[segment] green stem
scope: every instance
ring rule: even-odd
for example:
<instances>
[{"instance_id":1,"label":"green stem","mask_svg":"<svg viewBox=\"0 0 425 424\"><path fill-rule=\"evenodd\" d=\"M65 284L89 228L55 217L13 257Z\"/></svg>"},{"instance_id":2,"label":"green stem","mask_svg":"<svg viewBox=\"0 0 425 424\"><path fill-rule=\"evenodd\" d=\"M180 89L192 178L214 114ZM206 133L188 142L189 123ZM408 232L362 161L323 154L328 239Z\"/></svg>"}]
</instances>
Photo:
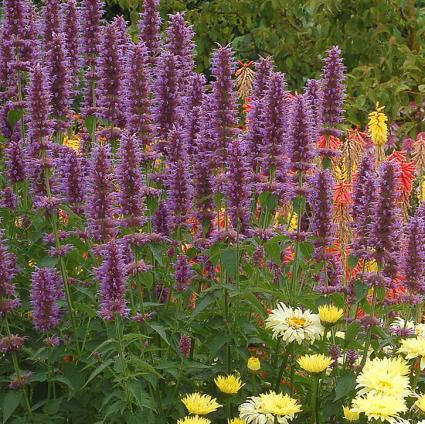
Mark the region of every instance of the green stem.
<instances>
[{"instance_id":1,"label":"green stem","mask_svg":"<svg viewBox=\"0 0 425 424\"><path fill-rule=\"evenodd\" d=\"M363 368L366 362L368 356L368 352L371 342L371 328L368 329L367 337L364 348L362 360L359 368ZM373 288L373 293L371 309L371 316L374 317L376 304L377 296L377 292L375 288Z\"/></svg>"},{"instance_id":2,"label":"green stem","mask_svg":"<svg viewBox=\"0 0 425 424\"><path fill-rule=\"evenodd\" d=\"M311 398L312 406L312 414L313 422L316 424L320 424L319 413L319 407L318 409L319 403L319 377L313 377L312 400Z\"/></svg>"},{"instance_id":3,"label":"green stem","mask_svg":"<svg viewBox=\"0 0 425 424\"><path fill-rule=\"evenodd\" d=\"M121 319L119 315L115 315L114 323L115 323L116 338L117 338L119 354L121 363L121 367L124 377L123 385L127 401L128 407L132 412L132 406L130 393L128 387L128 371L127 366L124 355L124 350L122 338L122 332L120 324Z\"/></svg>"},{"instance_id":4,"label":"green stem","mask_svg":"<svg viewBox=\"0 0 425 424\"><path fill-rule=\"evenodd\" d=\"M226 401L227 416L229 420L232 418L231 401L230 396L227 396Z\"/></svg>"},{"instance_id":5,"label":"green stem","mask_svg":"<svg viewBox=\"0 0 425 424\"><path fill-rule=\"evenodd\" d=\"M283 373L287 365L288 360L290 352L292 348L292 344L288 346L287 346L278 372L277 377L274 388L275 388L275 392L278 392L280 387L281 380L283 375Z\"/></svg>"}]
</instances>

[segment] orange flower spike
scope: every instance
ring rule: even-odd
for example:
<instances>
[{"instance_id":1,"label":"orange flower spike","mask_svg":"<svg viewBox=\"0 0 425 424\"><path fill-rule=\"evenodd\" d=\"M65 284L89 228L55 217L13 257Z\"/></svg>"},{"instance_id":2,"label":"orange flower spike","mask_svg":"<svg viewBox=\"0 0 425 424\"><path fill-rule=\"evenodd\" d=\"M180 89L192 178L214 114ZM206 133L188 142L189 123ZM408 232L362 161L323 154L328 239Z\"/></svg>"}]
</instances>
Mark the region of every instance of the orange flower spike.
<instances>
[{"instance_id":1,"label":"orange flower spike","mask_svg":"<svg viewBox=\"0 0 425 424\"><path fill-rule=\"evenodd\" d=\"M319 139L318 143L318 147L321 148L325 148L335 150L340 150L342 145L342 144L341 140L337 137L333 136L321 136Z\"/></svg>"},{"instance_id":2,"label":"orange flower spike","mask_svg":"<svg viewBox=\"0 0 425 424\"><path fill-rule=\"evenodd\" d=\"M351 184L342 182L339 182L335 184L334 196L334 206L337 207L348 207L351 203L352 200L351 195Z\"/></svg>"},{"instance_id":3,"label":"orange flower spike","mask_svg":"<svg viewBox=\"0 0 425 424\"><path fill-rule=\"evenodd\" d=\"M402 151L394 151L388 158L389 161L395 161L400 164L401 168L400 183L400 187L402 196L402 200L407 203L411 193L413 189L413 182L415 178L415 166L414 162L407 162L406 152Z\"/></svg>"}]
</instances>

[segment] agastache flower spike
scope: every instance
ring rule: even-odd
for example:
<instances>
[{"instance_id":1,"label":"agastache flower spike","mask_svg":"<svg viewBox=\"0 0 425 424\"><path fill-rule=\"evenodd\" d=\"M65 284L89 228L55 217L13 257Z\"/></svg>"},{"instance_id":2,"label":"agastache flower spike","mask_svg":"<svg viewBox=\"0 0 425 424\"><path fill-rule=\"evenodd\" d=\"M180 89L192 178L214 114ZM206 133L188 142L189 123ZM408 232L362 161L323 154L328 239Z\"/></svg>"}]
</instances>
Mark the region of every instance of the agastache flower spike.
<instances>
[{"instance_id":1,"label":"agastache flower spike","mask_svg":"<svg viewBox=\"0 0 425 424\"><path fill-rule=\"evenodd\" d=\"M285 150L285 129L287 126L287 94L285 90L285 82L283 74L279 73L274 73L270 78L267 91L265 95L264 106L264 139L262 148L263 164L264 174L269 176L276 167L276 165L282 161Z\"/></svg>"},{"instance_id":2,"label":"agastache flower spike","mask_svg":"<svg viewBox=\"0 0 425 424\"><path fill-rule=\"evenodd\" d=\"M43 29L42 31L44 39L44 46L46 51L51 48L51 44L53 40L53 35L55 31L59 31L61 27L60 16L60 0L45 0L43 11Z\"/></svg>"},{"instance_id":3,"label":"agastache flower spike","mask_svg":"<svg viewBox=\"0 0 425 424\"><path fill-rule=\"evenodd\" d=\"M116 170L117 179L119 186L118 201L121 213L124 217L128 226L136 226L141 224L141 219L143 211L142 196L142 183L140 150L134 135L130 135L128 132L124 132L121 141L118 153L120 160Z\"/></svg>"},{"instance_id":4,"label":"agastache flower spike","mask_svg":"<svg viewBox=\"0 0 425 424\"><path fill-rule=\"evenodd\" d=\"M241 233L245 233L249 225L250 213L250 196L251 192L249 172L246 161L246 157L241 140L237 139L230 142L228 146L226 169L227 168L225 188L225 192L227 201L230 218L233 228Z\"/></svg>"},{"instance_id":5,"label":"agastache flower spike","mask_svg":"<svg viewBox=\"0 0 425 424\"><path fill-rule=\"evenodd\" d=\"M122 59L120 53L120 47L118 43L118 35L116 29L113 24L109 24L104 29L102 35L102 45L97 65L99 80L96 89L96 93L98 104L99 116L108 120L113 124L119 126L123 125L122 101L121 97L123 92L123 76Z\"/></svg>"},{"instance_id":6,"label":"agastache flower spike","mask_svg":"<svg viewBox=\"0 0 425 424\"><path fill-rule=\"evenodd\" d=\"M323 95L321 85L321 81L319 80L310 79L307 82L305 90L305 95L311 107L312 115L312 125L314 141L315 142L318 140L321 133L323 122L323 113L322 109L323 105Z\"/></svg>"},{"instance_id":7,"label":"agastache flower spike","mask_svg":"<svg viewBox=\"0 0 425 424\"><path fill-rule=\"evenodd\" d=\"M61 153L60 161L61 183L60 185L61 189L61 193L64 197L65 201L72 204L81 204L84 200L84 178L85 174L83 158L77 154L77 152L71 148L63 146L64 147Z\"/></svg>"},{"instance_id":8,"label":"agastache flower spike","mask_svg":"<svg viewBox=\"0 0 425 424\"><path fill-rule=\"evenodd\" d=\"M289 146L289 156L291 163L291 170L295 172L306 172L311 168L314 156L312 120L311 113L311 107L309 102L303 95L297 95L293 102L290 125L288 134Z\"/></svg>"},{"instance_id":9,"label":"agastache flower spike","mask_svg":"<svg viewBox=\"0 0 425 424\"><path fill-rule=\"evenodd\" d=\"M375 251L374 255L377 262L386 277L394 278L397 273L399 265L401 236L400 232L401 224L401 218L399 184L400 168L396 162L383 162L380 169L379 191L375 209L374 218L371 227L371 239L370 244L374 247Z\"/></svg>"},{"instance_id":10,"label":"agastache flower spike","mask_svg":"<svg viewBox=\"0 0 425 424\"><path fill-rule=\"evenodd\" d=\"M150 84L151 76L151 72L148 65L148 55L146 46L141 42L138 44L133 44L129 47L128 56L125 74L125 110L128 130L132 133L137 134L144 145L152 142L153 131L152 118L152 108L150 96L151 89Z\"/></svg>"},{"instance_id":11,"label":"agastache flower spike","mask_svg":"<svg viewBox=\"0 0 425 424\"><path fill-rule=\"evenodd\" d=\"M344 113L343 106L345 91L344 81L345 77L344 73L345 69L341 55L341 51L338 46L334 46L327 52L328 54L324 61L325 63L323 70L322 85L322 101L323 125L324 123L323 133L330 135L339 136L339 131L335 129L335 126L343 121L343 115Z\"/></svg>"},{"instance_id":12,"label":"agastache flower spike","mask_svg":"<svg viewBox=\"0 0 425 424\"><path fill-rule=\"evenodd\" d=\"M161 36L160 32L161 20L158 10L160 0L144 0L144 9L140 16L139 24L140 34L140 38L144 43L148 50L150 62L153 66L156 62L156 56L158 55L161 43Z\"/></svg>"},{"instance_id":13,"label":"agastache flower spike","mask_svg":"<svg viewBox=\"0 0 425 424\"><path fill-rule=\"evenodd\" d=\"M95 85L97 80L96 65L97 60L101 47L102 32L101 30L104 0L82 0L81 5L81 33L83 65L86 69L86 73L85 77L86 81L84 104L86 109L86 113L90 113L93 111L89 108L95 107Z\"/></svg>"},{"instance_id":14,"label":"agastache flower spike","mask_svg":"<svg viewBox=\"0 0 425 424\"><path fill-rule=\"evenodd\" d=\"M353 230L353 249L356 254L366 259L368 244L370 237L371 224L373 219L376 201L376 194L377 188L374 167L375 160L373 155L365 155L361 163L359 171L355 179L353 187L353 201L352 214L353 220L352 224Z\"/></svg>"},{"instance_id":15,"label":"agastache flower spike","mask_svg":"<svg viewBox=\"0 0 425 424\"><path fill-rule=\"evenodd\" d=\"M177 57L165 50L159 58L156 70L157 79L154 87L155 95L155 120L157 123L157 135L162 141L166 141L169 132L172 128L182 118L181 111L181 97L178 85Z\"/></svg>"},{"instance_id":16,"label":"agastache flower spike","mask_svg":"<svg viewBox=\"0 0 425 424\"><path fill-rule=\"evenodd\" d=\"M325 259L325 249L333 244L334 238L333 220L332 213L332 208L334 181L329 170L322 170L312 177L311 183L310 202L313 212L311 219L311 226L313 234L315 238L314 242L316 250L316 257L320 260Z\"/></svg>"},{"instance_id":17,"label":"agastache flower spike","mask_svg":"<svg viewBox=\"0 0 425 424\"><path fill-rule=\"evenodd\" d=\"M110 157L110 150L108 146L96 146L93 152L90 167L88 179L88 194L86 204L86 213L88 224L88 232L95 240L105 242L116 233L115 223L113 217L112 190L112 169Z\"/></svg>"},{"instance_id":18,"label":"agastache flower spike","mask_svg":"<svg viewBox=\"0 0 425 424\"><path fill-rule=\"evenodd\" d=\"M100 291L101 304L99 313L104 320L114 320L115 316L127 317L129 313L125 297L127 286L127 273L124 259L122 246L116 241L112 240L107 246L103 254L104 257L102 265L96 271L96 278L101 282Z\"/></svg>"},{"instance_id":19,"label":"agastache flower spike","mask_svg":"<svg viewBox=\"0 0 425 424\"><path fill-rule=\"evenodd\" d=\"M76 0L68 0L62 4L62 30L65 40L65 45L69 61L69 74L74 87L76 84L81 63L80 62L79 52L80 38L80 29L79 12Z\"/></svg>"},{"instance_id":20,"label":"agastache flower spike","mask_svg":"<svg viewBox=\"0 0 425 424\"><path fill-rule=\"evenodd\" d=\"M62 312L58 304L58 301L63 298L63 283L56 270L51 268L40 268L32 274L32 279L31 302L33 309L33 320L35 328L40 331L47 332L58 326L62 318Z\"/></svg>"},{"instance_id":21,"label":"agastache flower spike","mask_svg":"<svg viewBox=\"0 0 425 424\"><path fill-rule=\"evenodd\" d=\"M175 267L175 271L176 289L179 293L186 290L190 287L191 269L186 255L179 255Z\"/></svg>"},{"instance_id":22,"label":"agastache flower spike","mask_svg":"<svg viewBox=\"0 0 425 424\"><path fill-rule=\"evenodd\" d=\"M0 229L0 317L4 317L9 312L19 306L20 303L18 298L16 298L16 290L14 285L12 282L15 276L17 275L16 260L15 256L8 251L3 236L3 231Z\"/></svg>"},{"instance_id":23,"label":"agastache flower spike","mask_svg":"<svg viewBox=\"0 0 425 424\"><path fill-rule=\"evenodd\" d=\"M405 252L403 256L402 269L406 284L411 291L421 294L425 294L425 259L424 238L423 227L424 223L418 215L416 215L411 218L407 228L407 240Z\"/></svg>"},{"instance_id":24,"label":"agastache flower spike","mask_svg":"<svg viewBox=\"0 0 425 424\"><path fill-rule=\"evenodd\" d=\"M194 67L194 53L195 49L194 38L194 32L191 25L185 21L183 13L178 13L170 16L169 25L167 32L167 41L166 48L177 57L177 65L180 81L179 85L182 92L186 92L186 88L193 89L189 83L189 77L191 74Z\"/></svg>"},{"instance_id":25,"label":"agastache flower spike","mask_svg":"<svg viewBox=\"0 0 425 424\"><path fill-rule=\"evenodd\" d=\"M211 83L212 89L211 96L210 115L212 134L214 145L217 164L226 158L226 150L228 142L234 138L237 133L237 106L235 90L235 84L232 78L235 71L235 65L233 52L230 46L220 47L213 53L212 62L212 74L215 80Z\"/></svg>"},{"instance_id":26,"label":"agastache flower spike","mask_svg":"<svg viewBox=\"0 0 425 424\"><path fill-rule=\"evenodd\" d=\"M253 101L250 103L252 107L247 116L247 125L248 131L245 136L246 151L248 155L251 167L254 172L258 172L261 161L260 157L264 134L264 121L263 117L264 113L264 96L267 90L268 84L273 71L273 64L271 60L267 58L261 58L259 62L256 63L256 68L255 77L253 85Z\"/></svg>"},{"instance_id":27,"label":"agastache flower spike","mask_svg":"<svg viewBox=\"0 0 425 424\"><path fill-rule=\"evenodd\" d=\"M10 184L14 184L25 180L26 176L25 167L24 152L22 148L22 140L16 139L16 137L10 140L7 149L6 147L7 169L8 180Z\"/></svg>"},{"instance_id":28,"label":"agastache flower spike","mask_svg":"<svg viewBox=\"0 0 425 424\"><path fill-rule=\"evenodd\" d=\"M66 117L70 113L71 97L71 78L69 74L69 64L65 44L65 40L63 34L53 33L49 44L50 49L47 53L48 75L51 97L51 113L55 120L54 126L56 130L63 131L70 125Z\"/></svg>"}]
</instances>

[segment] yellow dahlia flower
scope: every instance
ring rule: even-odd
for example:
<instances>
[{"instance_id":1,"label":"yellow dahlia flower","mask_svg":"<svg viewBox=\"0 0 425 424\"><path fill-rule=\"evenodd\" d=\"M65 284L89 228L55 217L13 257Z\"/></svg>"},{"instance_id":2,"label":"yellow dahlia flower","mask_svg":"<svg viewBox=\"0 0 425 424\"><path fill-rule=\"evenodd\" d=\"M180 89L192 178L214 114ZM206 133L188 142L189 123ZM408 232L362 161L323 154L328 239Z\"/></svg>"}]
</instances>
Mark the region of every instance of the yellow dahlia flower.
<instances>
[{"instance_id":1,"label":"yellow dahlia flower","mask_svg":"<svg viewBox=\"0 0 425 424\"><path fill-rule=\"evenodd\" d=\"M310 373L315 374L322 373L335 361L331 358L322 354L312 354L310 355L305 355L299 358L297 362L302 369Z\"/></svg>"},{"instance_id":2,"label":"yellow dahlia flower","mask_svg":"<svg viewBox=\"0 0 425 424\"><path fill-rule=\"evenodd\" d=\"M234 418L232 419L228 419L228 424L247 424L247 421L243 419L239 418Z\"/></svg>"},{"instance_id":3,"label":"yellow dahlia flower","mask_svg":"<svg viewBox=\"0 0 425 424\"><path fill-rule=\"evenodd\" d=\"M187 416L177 421L177 424L209 424L212 422L208 419L203 417L197 416L199 415L196 415L192 416Z\"/></svg>"},{"instance_id":4,"label":"yellow dahlia flower","mask_svg":"<svg viewBox=\"0 0 425 424\"><path fill-rule=\"evenodd\" d=\"M387 140L387 131L388 133L387 123L388 117L382 112L385 107L383 106L380 107L378 102L376 106L376 111L369 113L368 118L369 116L368 127L368 131L374 144L380 146L384 145Z\"/></svg>"},{"instance_id":5,"label":"yellow dahlia flower","mask_svg":"<svg viewBox=\"0 0 425 424\"><path fill-rule=\"evenodd\" d=\"M310 310L303 311L299 308L292 308L281 302L270 314L266 321L266 328L273 330L273 338L281 337L286 343L296 342L300 345L304 340L311 343L323 336L324 329L317 314L313 314Z\"/></svg>"},{"instance_id":6,"label":"yellow dahlia flower","mask_svg":"<svg viewBox=\"0 0 425 424\"><path fill-rule=\"evenodd\" d=\"M425 412L425 395L423 395L417 399L414 405L423 412Z\"/></svg>"},{"instance_id":7,"label":"yellow dahlia flower","mask_svg":"<svg viewBox=\"0 0 425 424\"><path fill-rule=\"evenodd\" d=\"M260 370L261 366L260 361L257 357L250 357L248 360L247 364L247 368L252 371L255 372L259 370Z\"/></svg>"},{"instance_id":8,"label":"yellow dahlia flower","mask_svg":"<svg viewBox=\"0 0 425 424\"><path fill-rule=\"evenodd\" d=\"M369 393L363 397L358 397L353 400L353 410L365 414L369 421L372 419L382 422L387 422L391 424L408 423L400 417L399 414L406 411L407 409L404 399L400 397L388 395L380 393Z\"/></svg>"},{"instance_id":9,"label":"yellow dahlia flower","mask_svg":"<svg viewBox=\"0 0 425 424\"><path fill-rule=\"evenodd\" d=\"M344 416L345 420L349 421L350 422L355 422L359 421L360 416L359 412L357 412L353 410L346 406L344 406L343 409Z\"/></svg>"},{"instance_id":10,"label":"yellow dahlia flower","mask_svg":"<svg viewBox=\"0 0 425 424\"><path fill-rule=\"evenodd\" d=\"M221 405L217 402L215 398L213 398L209 395L198 393L191 393L193 394L188 394L184 397L182 399L183 404L185 405L190 415L191 414L202 415L206 415L217 410Z\"/></svg>"},{"instance_id":11,"label":"yellow dahlia flower","mask_svg":"<svg viewBox=\"0 0 425 424\"><path fill-rule=\"evenodd\" d=\"M261 404L261 409L267 413L270 413L278 417L293 418L295 414L301 411L301 407L298 403L296 399L292 398L288 395L280 393L276 393L272 391L271 392L259 395L260 400Z\"/></svg>"},{"instance_id":12,"label":"yellow dahlia flower","mask_svg":"<svg viewBox=\"0 0 425 424\"><path fill-rule=\"evenodd\" d=\"M340 320L344 313L343 309L341 309L333 305L322 305L324 306L319 306L318 311L319 317L321 322L326 325L327 324L334 324L338 321Z\"/></svg>"},{"instance_id":13,"label":"yellow dahlia flower","mask_svg":"<svg viewBox=\"0 0 425 424\"><path fill-rule=\"evenodd\" d=\"M417 337L413 338L405 339L401 341L401 346L399 349L399 353L404 353L407 359L420 358L420 368L423 369L425 368L425 337Z\"/></svg>"},{"instance_id":14,"label":"yellow dahlia flower","mask_svg":"<svg viewBox=\"0 0 425 424\"><path fill-rule=\"evenodd\" d=\"M404 398L410 394L409 383L409 366L403 358L399 357L395 358L377 358L367 361L362 371L357 378L357 388L361 389L357 392L360 396L368 393L385 395Z\"/></svg>"},{"instance_id":15,"label":"yellow dahlia flower","mask_svg":"<svg viewBox=\"0 0 425 424\"><path fill-rule=\"evenodd\" d=\"M237 393L241 388L241 387L245 385L241 382L240 377L234 374L231 374L227 376L218 376L214 381L216 385L220 391L226 394L233 395Z\"/></svg>"}]
</instances>

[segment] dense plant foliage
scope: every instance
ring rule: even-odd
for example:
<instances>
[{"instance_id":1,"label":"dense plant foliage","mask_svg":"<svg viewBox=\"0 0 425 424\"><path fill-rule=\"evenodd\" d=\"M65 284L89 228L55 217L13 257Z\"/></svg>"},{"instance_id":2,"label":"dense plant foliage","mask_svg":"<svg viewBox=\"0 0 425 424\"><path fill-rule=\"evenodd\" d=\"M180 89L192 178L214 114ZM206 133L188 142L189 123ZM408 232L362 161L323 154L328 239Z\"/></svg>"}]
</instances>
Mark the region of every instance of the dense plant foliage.
<instances>
[{"instance_id":1,"label":"dense plant foliage","mask_svg":"<svg viewBox=\"0 0 425 424\"><path fill-rule=\"evenodd\" d=\"M424 203L425 133L402 139L389 129L387 97L373 108L358 128L345 121L347 73L339 46L327 46L320 78L308 80L301 91L293 92L270 58L257 58L255 64L237 63L231 46L216 46L208 79L195 71L195 32L180 12L171 16L163 34L157 0L146 0L135 33L121 16L106 22L102 0L46 0L39 12L30 0L4 0L0 50L1 127L0 224L0 412L4 423L118 423L241 424L375 422L425 423L425 326L422 322L425 287L425 208Z\"/></svg>"}]
</instances>

